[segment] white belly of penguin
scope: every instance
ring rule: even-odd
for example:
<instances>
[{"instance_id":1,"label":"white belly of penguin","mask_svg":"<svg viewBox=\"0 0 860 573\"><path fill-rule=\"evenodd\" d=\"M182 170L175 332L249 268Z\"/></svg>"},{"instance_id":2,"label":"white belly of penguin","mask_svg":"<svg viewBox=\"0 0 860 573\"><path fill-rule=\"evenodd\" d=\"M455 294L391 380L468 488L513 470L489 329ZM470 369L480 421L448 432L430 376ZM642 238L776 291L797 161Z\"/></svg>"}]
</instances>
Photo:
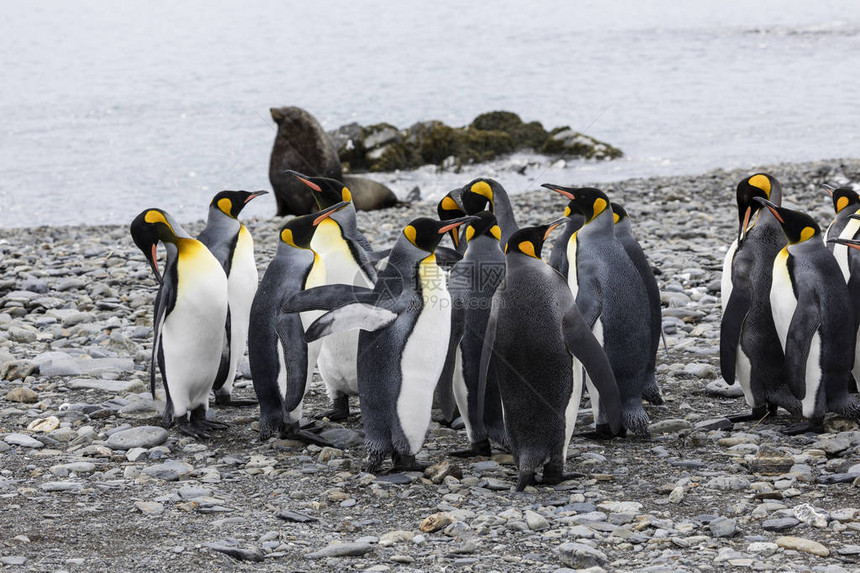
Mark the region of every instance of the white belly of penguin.
<instances>
[{"instance_id":1,"label":"white belly of penguin","mask_svg":"<svg viewBox=\"0 0 860 573\"><path fill-rule=\"evenodd\" d=\"M583 371L582 364L574 358L572 361L573 377L573 384L572 391L565 412L565 437L563 451L563 463L566 463L567 450L573 433L576 421L582 393L583 379Z\"/></svg>"},{"instance_id":2,"label":"white belly of penguin","mask_svg":"<svg viewBox=\"0 0 860 573\"><path fill-rule=\"evenodd\" d=\"M178 272L180 279L175 306L164 320L161 337L164 359L166 381L176 417L182 416L189 410L201 405L208 406L208 395L217 374L224 341L227 306L227 278L213 256L210 262L218 266L210 272L186 271L180 265Z\"/></svg>"},{"instance_id":3,"label":"white belly of penguin","mask_svg":"<svg viewBox=\"0 0 860 573\"><path fill-rule=\"evenodd\" d=\"M727 252L723 262L721 282L721 302L722 310L725 311L733 287L732 278L732 267L733 259L737 250L738 243L736 238L730 246Z\"/></svg>"},{"instance_id":4,"label":"white belly of penguin","mask_svg":"<svg viewBox=\"0 0 860 573\"><path fill-rule=\"evenodd\" d=\"M781 345L784 351L786 345L787 335L791 321L797 306L797 301L795 297L787 267L788 252L784 250L777 255L774 263L772 277L772 285L770 295L771 308L774 322Z\"/></svg>"},{"instance_id":5,"label":"white belly of penguin","mask_svg":"<svg viewBox=\"0 0 860 573\"><path fill-rule=\"evenodd\" d=\"M567 247L568 269L567 283L575 300L578 292L578 284L576 267L577 261L576 253L577 251L577 242L576 233L574 233L568 242Z\"/></svg>"},{"instance_id":6,"label":"white belly of penguin","mask_svg":"<svg viewBox=\"0 0 860 573\"><path fill-rule=\"evenodd\" d=\"M834 244L833 250L833 254L837 261L847 284L850 277L849 256L849 247L841 244ZM860 221L854 219L850 219L839 235L839 238L846 239L854 239L860 229Z\"/></svg>"},{"instance_id":7,"label":"white belly of penguin","mask_svg":"<svg viewBox=\"0 0 860 573\"><path fill-rule=\"evenodd\" d=\"M459 344L455 350L455 364L452 379L453 391L455 402L462 417L467 435L470 441L473 441L473 429L472 431L473 422L469 416L468 401L468 392L462 370L462 354Z\"/></svg>"},{"instance_id":8,"label":"white belly of penguin","mask_svg":"<svg viewBox=\"0 0 860 573\"><path fill-rule=\"evenodd\" d=\"M412 455L417 453L423 443L430 421L434 390L443 369L450 335L451 321L451 303L444 276L435 264L435 257L431 256L420 263L419 276L422 288L423 307L402 351L401 362L401 385L397 403L397 415L402 429L409 443Z\"/></svg>"},{"instance_id":9,"label":"white belly of penguin","mask_svg":"<svg viewBox=\"0 0 860 573\"><path fill-rule=\"evenodd\" d=\"M357 371L357 350L359 334L358 329L331 335L323 338L318 360L321 375L332 398L338 392L356 396L358 392ZM374 286L356 262L348 246L341 235L340 227L329 218L320 223L311 243L312 249L318 253L325 267L326 284L348 284L370 288Z\"/></svg>"},{"instance_id":10,"label":"white belly of penguin","mask_svg":"<svg viewBox=\"0 0 860 573\"><path fill-rule=\"evenodd\" d=\"M816 332L812 339L805 367L805 395L801 401L802 405L802 412L805 417L811 418L815 415L816 409L816 402L822 374L820 361L821 345L820 333Z\"/></svg>"},{"instance_id":11,"label":"white belly of penguin","mask_svg":"<svg viewBox=\"0 0 860 573\"><path fill-rule=\"evenodd\" d=\"M228 280L228 287L231 327L231 356L228 374L224 387L229 390L232 386L238 364L244 355L247 342L251 306L258 286L258 273L254 259L253 241L251 235L243 226L239 233Z\"/></svg>"}]
</instances>

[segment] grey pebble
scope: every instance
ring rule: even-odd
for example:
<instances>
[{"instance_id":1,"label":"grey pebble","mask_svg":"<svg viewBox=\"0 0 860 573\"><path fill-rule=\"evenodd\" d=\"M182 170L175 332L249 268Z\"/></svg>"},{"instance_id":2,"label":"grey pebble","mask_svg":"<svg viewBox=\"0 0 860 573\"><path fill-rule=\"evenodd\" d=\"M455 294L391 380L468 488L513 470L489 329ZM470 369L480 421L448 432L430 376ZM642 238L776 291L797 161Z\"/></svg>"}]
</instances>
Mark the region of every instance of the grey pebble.
<instances>
[{"instance_id":1,"label":"grey pebble","mask_svg":"<svg viewBox=\"0 0 860 573\"><path fill-rule=\"evenodd\" d=\"M331 557L360 556L368 552L373 550L373 545L366 543L335 543L324 548L314 552L306 554L304 558L311 559L318 559Z\"/></svg>"},{"instance_id":2,"label":"grey pebble","mask_svg":"<svg viewBox=\"0 0 860 573\"><path fill-rule=\"evenodd\" d=\"M6 436L3 441L7 444L34 449L39 449L44 447L44 444L40 441L28 435L18 433L14 433Z\"/></svg>"},{"instance_id":3,"label":"grey pebble","mask_svg":"<svg viewBox=\"0 0 860 573\"><path fill-rule=\"evenodd\" d=\"M107 443L108 447L115 450L129 450L133 448L149 448L161 445L167 441L168 437L168 433L166 429L156 426L139 426L114 433L109 436Z\"/></svg>"},{"instance_id":4,"label":"grey pebble","mask_svg":"<svg viewBox=\"0 0 860 573\"><path fill-rule=\"evenodd\" d=\"M762 528L768 531L774 531L779 532L786 531L798 525L800 521L792 517L785 517L781 518L778 518L767 520L762 523Z\"/></svg>"}]
</instances>

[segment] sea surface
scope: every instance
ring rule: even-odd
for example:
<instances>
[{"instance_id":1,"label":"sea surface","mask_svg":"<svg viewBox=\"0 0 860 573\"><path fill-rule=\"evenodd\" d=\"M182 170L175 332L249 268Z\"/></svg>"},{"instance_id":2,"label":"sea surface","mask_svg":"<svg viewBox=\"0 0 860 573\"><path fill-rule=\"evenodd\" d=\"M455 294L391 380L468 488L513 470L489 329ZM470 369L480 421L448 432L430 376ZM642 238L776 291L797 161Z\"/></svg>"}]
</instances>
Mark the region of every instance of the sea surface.
<instances>
[{"instance_id":1,"label":"sea surface","mask_svg":"<svg viewBox=\"0 0 860 573\"><path fill-rule=\"evenodd\" d=\"M186 222L203 218L211 195L222 189L269 189L268 160L275 133L268 108L295 104L311 111L328 130L353 121L368 124L385 121L403 127L434 118L462 126L482 112L503 109L550 128L565 124L623 149L626 158L612 162L556 162L556 158L518 156L451 174L427 167L413 172L373 175L404 195L416 184L425 197L435 197L479 174L496 175L513 193L545 182L580 183L644 176L693 173L716 167L729 168L860 155L860 3L829 0L759 0L526 2L521 0L402 2L323 0L317 2L89 1L31 1L5 0L0 25L0 119L0 227L71 224L128 223L141 209L159 205ZM272 215L275 203L271 195L249 204L249 215Z\"/></svg>"}]
</instances>

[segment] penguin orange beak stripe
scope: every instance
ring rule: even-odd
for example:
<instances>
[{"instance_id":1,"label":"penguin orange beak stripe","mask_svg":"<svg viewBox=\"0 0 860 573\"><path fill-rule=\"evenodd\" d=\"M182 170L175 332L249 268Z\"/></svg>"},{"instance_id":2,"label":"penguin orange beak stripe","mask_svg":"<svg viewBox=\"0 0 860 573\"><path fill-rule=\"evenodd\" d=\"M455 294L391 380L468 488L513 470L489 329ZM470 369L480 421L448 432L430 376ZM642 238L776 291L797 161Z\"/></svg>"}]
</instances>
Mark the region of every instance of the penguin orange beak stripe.
<instances>
[{"instance_id":1,"label":"penguin orange beak stripe","mask_svg":"<svg viewBox=\"0 0 860 573\"><path fill-rule=\"evenodd\" d=\"M149 261L157 280L159 284L163 284L163 279L159 270L157 259L157 242L151 246L151 257Z\"/></svg>"},{"instance_id":2,"label":"penguin orange beak stripe","mask_svg":"<svg viewBox=\"0 0 860 573\"><path fill-rule=\"evenodd\" d=\"M743 241L747 232L752 210L751 207L747 207L744 217L740 233L739 243Z\"/></svg>"},{"instance_id":3,"label":"penguin orange beak stripe","mask_svg":"<svg viewBox=\"0 0 860 573\"><path fill-rule=\"evenodd\" d=\"M314 191L319 192L321 192L321 188L316 184L304 178L300 177L297 176L296 178Z\"/></svg>"},{"instance_id":4,"label":"penguin orange beak stripe","mask_svg":"<svg viewBox=\"0 0 860 573\"><path fill-rule=\"evenodd\" d=\"M349 202L340 202L326 209L319 214L314 220L312 224L313 226L317 226L324 220L332 215L336 212L344 208L350 204Z\"/></svg>"},{"instance_id":5,"label":"penguin orange beak stripe","mask_svg":"<svg viewBox=\"0 0 860 573\"><path fill-rule=\"evenodd\" d=\"M565 217L552 221L548 226L543 238L546 240L550 233L563 223L567 221Z\"/></svg>"},{"instance_id":6,"label":"penguin orange beak stripe","mask_svg":"<svg viewBox=\"0 0 860 573\"><path fill-rule=\"evenodd\" d=\"M777 210L769 205L766 205L767 207L773 214L780 223L783 224L785 223L784 219L781 217Z\"/></svg>"},{"instance_id":7,"label":"penguin orange beak stripe","mask_svg":"<svg viewBox=\"0 0 860 573\"><path fill-rule=\"evenodd\" d=\"M253 199L259 196L264 195L268 193L268 191L261 190L253 193L246 198L244 202L246 204Z\"/></svg>"},{"instance_id":8,"label":"penguin orange beak stripe","mask_svg":"<svg viewBox=\"0 0 860 573\"><path fill-rule=\"evenodd\" d=\"M542 184L542 186L546 188L554 191L564 196L570 200L576 200L575 196L571 193L563 189L554 186L550 184Z\"/></svg>"},{"instance_id":9,"label":"penguin orange beak stripe","mask_svg":"<svg viewBox=\"0 0 860 573\"><path fill-rule=\"evenodd\" d=\"M439 234L443 234L456 228L460 226L466 222L464 221L457 221L457 222L444 226L438 230Z\"/></svg>"},{"instance_id":10,"label":"penguin orange beak stripe","mask_svg":"<svg viewBox=\"0 0 860 573\"><path fill-rule=\"evenodd\" d=\"M860 241L855 240L851 239L835 238L836 239L831 239L826 242L831 243L835 243L844 245L855 249L860 251Z\"/></svg>"}]
</instances>

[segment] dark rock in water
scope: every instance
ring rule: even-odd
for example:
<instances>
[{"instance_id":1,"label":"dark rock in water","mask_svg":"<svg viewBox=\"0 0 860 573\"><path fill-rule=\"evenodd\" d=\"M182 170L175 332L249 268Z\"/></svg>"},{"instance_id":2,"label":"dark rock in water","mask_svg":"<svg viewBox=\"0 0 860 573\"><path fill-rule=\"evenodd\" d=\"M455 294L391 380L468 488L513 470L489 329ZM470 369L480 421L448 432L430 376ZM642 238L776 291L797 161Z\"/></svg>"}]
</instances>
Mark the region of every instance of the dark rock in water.
<instances>
[{"instance_id":1,"label":"dark rock in water","mask_svg":"<svg viewBox=\"0 0 860 573\"><path fill-rule=\"evenodd\" d=\"M448 165L453 157L453 165L482 162L522 149L531 149L548 154L572 158L579 157L601 159L621 157L621 151L609 145L565 127L547 132L539 122L524 123L515 112L495 111L480 115L467 127L451 127L439 121L423 121L401 130L387 123L365 126L353 123L341 127L330 133L339 156L347 171L389 171L419 167L426 164Z\"/></svg>"},{"instance_id":2,"label":"dark rock in water","mask_svg":"<svg viewBox=\"0 0 860 573\"><path fill-rule=\"evenodd\" d=\"M352 193L357 210L371 210L389 207L398 203L396 195L384 185L368 179L350 176L348 184L344 179L341 161L331 137L311 114L300 108L291 106L270 109L273 120L278 124L278 130L270 158L269 176L277 202L277 215L282 216L290 214L299 215L317 210L315 202L307 187L284 172L290 169L309 176L321 176L343 181Z\"/></svg>"},{"instance_id":3,"label":"dark rock in water","mask_svg":"<svg viewBox=\"0 0 860 573\"><path fill-rule=\"evenodd\" d=\"M316 119L308 112L298 107L291 106L270 109L271 117L279 126L270 159L269 176L277 202L277 215L282 216L291 214L296 215L309 213L316 208L315 201L305 186L284 171L293 170L311 176L322 176L340 180L342 176L342 168L335 148L330 138Z\"/></svg>"}]
</instances>

